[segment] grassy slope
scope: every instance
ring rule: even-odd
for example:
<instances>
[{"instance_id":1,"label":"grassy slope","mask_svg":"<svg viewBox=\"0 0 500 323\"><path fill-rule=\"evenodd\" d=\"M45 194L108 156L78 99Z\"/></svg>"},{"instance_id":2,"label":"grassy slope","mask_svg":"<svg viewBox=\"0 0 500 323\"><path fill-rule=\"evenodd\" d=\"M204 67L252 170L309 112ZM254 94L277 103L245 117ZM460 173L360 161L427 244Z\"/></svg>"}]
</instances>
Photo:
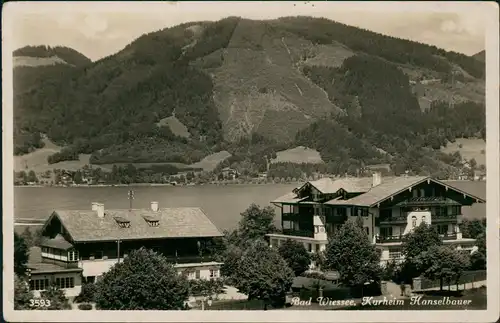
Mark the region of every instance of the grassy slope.
<instances>
[{"instance_id":1,"label":"grassy slope","mask_svg":"<svg viewBox=\"0 0 500 323\"><path fill-rule=\"evenodd\" d=\"M283 141L290 141L297 130L306 126L315 118L323 116L338 110L328 99L324 91L307 79L296 66L301 53L301 48L312 46L310 42L293 35L283 35L273 30L266 29L265 24L244 20L239 23L234 32L228 47L224 52L224 60L221 67L210 70L215 84L214 96L224 127L226 139L234 139L256 130L260 134Z\"/></svg>"},{"instance_id":2,"label":"grassy slope","mask_svg":"<svg viewBox=\"0 0 500 323\"><path fill-rule=\"evenodd\" d=\"M481 152L486 150L486 144L484 140L480 139L475 139L459 138L453 143L448 143L446 147L442 147L441 151L445 153L453 153L457 151L461 154L463 158L469 160L473 158L475 159L478 165L486 165L486 154ZM459 145L463 145L460 149Z\"/></svg>"},{"instance_id":3,"label":"grassy slope","mask_svg":"<svg viewBox=\"0 0 500 323\"><path fill-rule=\"evenodd\" d=\"M181 137L187 138L191 137L187 127L180 121L174 116L169 116L171 117L164 118L160 120L157 124L159 126L168 125L173 134L174 134Z\"/></svg>"},{"instance_id":4,"label":"grassy slope","mask_svg":"<svg viewBox=\"0 0 500 323\"><path fill-rule=\"evenodd\" d=\"M286 162L295 163L324 163L318 151L301 146L297 147L277 152L277 157L270 162L275 163Z\"/></svg>"},{"instance_id":5,"label":"grassy slope","mask_svg":"<svg viewBox=\"0 0 500 323\"><path fill-rule=\"evenodd\" d=\"M24 66L29 67L34 67L51 65L60 64L67 64L65 61L60 58L56 56L50 57L36 57L22 56L18 56L13 58L13 66L16 67Z\"/></svg>"}]
</instances>

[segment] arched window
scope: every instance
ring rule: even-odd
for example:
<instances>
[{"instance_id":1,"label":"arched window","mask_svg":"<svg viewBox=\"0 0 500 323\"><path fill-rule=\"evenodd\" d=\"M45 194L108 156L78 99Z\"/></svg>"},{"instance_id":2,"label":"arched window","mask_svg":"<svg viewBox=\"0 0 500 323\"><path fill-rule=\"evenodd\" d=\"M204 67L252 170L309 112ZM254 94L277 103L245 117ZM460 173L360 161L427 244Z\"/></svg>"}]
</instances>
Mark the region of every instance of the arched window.
<instances>
[{"instance_id":1,"label":"arched window","mask_svg":"<svg viewBox=\"0 0 500 323\"><path fill-rule=\"evenodd\" d=\"M426 223L426 216L424 216L426 215L422 216L422 222L425 223Z\"/></svg>"},{"instance_id":2,"label":"arched window","mask_svg":"<svg viewBox=\"0 0 500 323\"><path fill-rule=\"evenodd\" d=\"M417 223L417 217L416 216L412 216L412 226L415 227L416 227Z\"/></svg>"}]
</instances>

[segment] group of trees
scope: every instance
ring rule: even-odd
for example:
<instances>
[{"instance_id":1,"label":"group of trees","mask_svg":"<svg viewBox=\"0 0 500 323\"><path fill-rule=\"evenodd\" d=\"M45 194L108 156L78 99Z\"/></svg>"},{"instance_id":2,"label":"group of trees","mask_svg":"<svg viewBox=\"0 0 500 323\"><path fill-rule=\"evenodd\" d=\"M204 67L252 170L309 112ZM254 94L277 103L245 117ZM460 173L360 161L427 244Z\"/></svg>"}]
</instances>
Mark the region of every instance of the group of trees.
<instances>
[{"instance_id":1,"label":"group of trees","mask_svg":"<svg viewBox=\"0 0 500 323\"><path fill-rule=\"evenodd\" d=\"M402 247L402 253L404 257L404 262L400 264L390 263L386 268L389 277L393 280L402 283L411 284L414 277L422 276L431 280L440 280L440 288L442 291L444 283L453 284L458 282L463 272L468 269L474 270L485 269L486 263L486 245L484 232L479 234L477 240L478 250L470 254L470 252L457 249L450 245L444 245L439 235L435 229L428 225L422 224L409 234L405 235Z\"/></svg>"}]
</instances>

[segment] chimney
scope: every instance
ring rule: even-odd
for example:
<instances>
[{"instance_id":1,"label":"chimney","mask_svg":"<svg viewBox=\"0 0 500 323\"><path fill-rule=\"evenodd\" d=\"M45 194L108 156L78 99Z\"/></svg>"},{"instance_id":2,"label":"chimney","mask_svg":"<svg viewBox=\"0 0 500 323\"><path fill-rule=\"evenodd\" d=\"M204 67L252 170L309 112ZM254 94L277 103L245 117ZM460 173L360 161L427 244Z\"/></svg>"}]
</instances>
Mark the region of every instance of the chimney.
<instances>
[{"instance_id":1,"label":"chimney","mask_svg":"<svg viewBox=\"0 0 500 323\"><path fill-rule=\"evenodd\" d=\"M92 202L92 210L97 212L98 217L100 218L104 218L104 204L96 202Z\"/></svg>"},{"instance_id":2,"label":"chimney","mask_svg":"<svg viewBox=\"0 0 500 323\"><path fill-rule=\"evenodd\" d=\"M159 207L159 206L158 202L153 201L152 203L151 201L151 210L155 212L157 212Z\"/></svg>"},{"instance_id":3,"label":"chimney","mask_svg":"<svg viewBox=\"0 0 500 323\"><path fill-rule=\"evenodd\" d=\"M381 184L382 182L382 176L380 172L374 172L372 176L372 187L375 187Z\"/></svg>"},{"instance_id":4,"label":"chimney","mask_svg":"<svg viewBox=\"0 0 500 323\"><path fill-rule=\"evenodd\" d=\"M98 205L100 204L97 202L92 202L92 211L97 211Z\"/></svg>"}]
</instances>

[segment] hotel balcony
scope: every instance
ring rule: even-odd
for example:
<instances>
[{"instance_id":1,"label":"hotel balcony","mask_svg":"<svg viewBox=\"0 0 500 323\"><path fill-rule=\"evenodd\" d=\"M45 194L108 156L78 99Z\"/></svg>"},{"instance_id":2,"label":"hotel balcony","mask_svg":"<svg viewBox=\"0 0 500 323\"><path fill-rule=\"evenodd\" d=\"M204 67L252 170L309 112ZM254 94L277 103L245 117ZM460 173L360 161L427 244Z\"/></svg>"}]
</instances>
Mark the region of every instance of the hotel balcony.
<instances>
[{"instance_id":1,"label":"hotel balcony","mask_svg":"<svg viewBox=\"0 0 500 323\"><path fill-rule=\"evenodd\" d=\"M407 216L405 215L401 216L395 216L380 218L375 219L375 224L376 226L383 225L402 224L408 223L407 222Z\"/></svg>"},{"instance_id":2,"label":"hotel balcony","mask_svg":"<svg viewBox=\"0 0 500 323\"><path fill-rule=\"evenodd\" d=\"M432 223L446 223L444 222L452 223L456 223L461 222L461 219L460 214L455 214L451 215L432 215Z\"/></svg>"},{"instance_id":3,"label":"hotel balcony","mask_svg":"<svg viewBox=\"0 0 500 323\"><path fill-rule=\"evenodd\" d=\"M448 233L446 234L440 234L439 236L444 240L457 240L457 234L455 233Z\"/></svg>"},{"instance_id":4,"label":"hotel balcony","mask_svg":"<svg viewBox=\"0 0 500 323\"><path fill-rule=\"evenodd\" d=\"M198 263L203 263L215 261L214 257L209 255L205 255L207 256L177 256L179 257L172 256L168 256L166 257L168 262L175 264L179 264Z\"/></svg>"},{"instance_id":5,"label":"hotel balcony","mask_svg":"<svg viewBox=\"0 0 500 323\"><path fill-rule=\"evenodd\" d=\"M376 237L376 243L387 243L398 242L402 242L403 240L403 235L398 235L396 236L380 236Z\"/></svg>"},{"instance_id":6,"label":"hotel balcony","mask_svg":"<svg viewBox=\"0 0 500 323\"><path fill-rule=\"evenodd\" d=\"M400 203L401 206L438 206L453 205L457 205L457 203L446 198L446 197L435 196L433 197L414 197Z\"/></svg>"},{"instance_id":7,"label":"hotel balcony","mask_svg":"<svg viewBox=\"0 0 500 323\"><path fill-rule=\"evenodd\" d=\"M314 232L309 230L299 230L287 229L283 229L283 233L284 235L295 236L303 237L314 238Z\"/></svg>"}]
</instances>

